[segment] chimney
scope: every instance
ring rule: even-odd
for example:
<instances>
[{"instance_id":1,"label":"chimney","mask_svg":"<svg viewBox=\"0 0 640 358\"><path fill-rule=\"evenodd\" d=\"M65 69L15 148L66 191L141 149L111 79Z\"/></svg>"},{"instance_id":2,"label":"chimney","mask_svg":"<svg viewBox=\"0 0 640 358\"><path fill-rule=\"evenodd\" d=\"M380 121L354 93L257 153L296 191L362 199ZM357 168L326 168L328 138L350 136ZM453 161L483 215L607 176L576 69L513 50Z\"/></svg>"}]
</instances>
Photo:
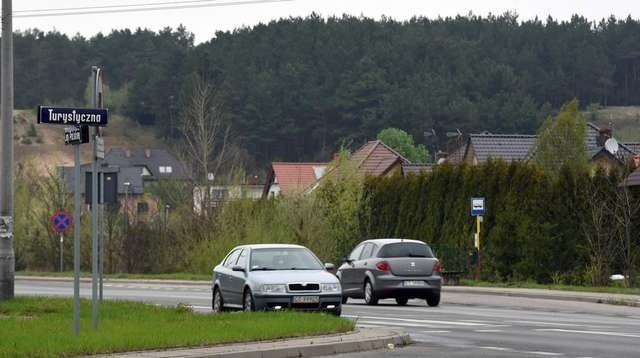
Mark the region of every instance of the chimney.
<instances>
[{"instance_id":1,"label":"chimney","mask_svg":"<svg viewBox=\"0 0 640 358\"><path fill-rule=\"evenodd\" d=\"M633 157L633 163L635 168L639 168L640 166L640 154L638 154Z\"/></svg>"},{"instance_id":2,"label":"chimney","mask_svg":"<svg viewBox=\"0 0 640 358\"><path fill-rule=\"evenodd\" d=\"M146 158L150 158L151 156L151 150L149 149L145 149L145 156Z\"/></svg>"},{"instance_id":3,"label":"chimney","mask_svg":"<svg viewBox=\"0 0 640 358\"><path fill-rule=\"evenodd\" d=\"M130 149L125 149L125 155L128 159L129 158L131 157L131 153Z\"/></svg>"},{"instance_id":4,"label":"chimney","mask_svg":"<svg viewBox=\"0 0 640 358\"><path fill-rule=\"evenodd\" d=\"M604 146L605 142L609 139L612 138L612 130L609 128L604 127L599 129L599 131L598 136L596 141L598 146L600 147Z\"/></svg>"}]
</instances>

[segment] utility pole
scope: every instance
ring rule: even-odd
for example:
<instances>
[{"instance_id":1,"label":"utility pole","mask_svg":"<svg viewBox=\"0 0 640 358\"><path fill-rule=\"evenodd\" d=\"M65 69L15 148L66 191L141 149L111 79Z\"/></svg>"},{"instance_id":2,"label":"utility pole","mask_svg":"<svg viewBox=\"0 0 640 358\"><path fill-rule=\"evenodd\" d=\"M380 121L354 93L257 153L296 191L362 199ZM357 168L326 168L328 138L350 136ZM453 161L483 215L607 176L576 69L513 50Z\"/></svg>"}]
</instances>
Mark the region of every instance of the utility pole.
<instances>
[{"instance_id":1,"label":"utility pole","mask_svg":"<svg viewBox=\"0 0 640 358\"><path fill-rule=\"evenodd\" d=\"M14 94L13 89L13 44L12 21L12 0L2 0L2 15L1 52L0 87L1 93L0 116L0 215L0 300L10 299L14 298L15 272L15 257L13 245L13 117Z\"/></svg>"}]
</instances>

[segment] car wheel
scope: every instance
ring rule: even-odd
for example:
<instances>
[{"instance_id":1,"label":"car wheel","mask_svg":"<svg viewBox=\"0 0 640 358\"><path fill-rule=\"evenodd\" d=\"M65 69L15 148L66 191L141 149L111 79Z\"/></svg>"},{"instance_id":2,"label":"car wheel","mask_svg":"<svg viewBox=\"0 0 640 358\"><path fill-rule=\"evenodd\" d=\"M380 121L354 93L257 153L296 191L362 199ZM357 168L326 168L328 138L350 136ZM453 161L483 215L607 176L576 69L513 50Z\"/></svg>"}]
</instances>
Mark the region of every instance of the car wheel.
<instances>
[{"instance_id":1,"label":"car wheel","mask_svg":"<svg viewBox=\"0 0 640 358\"><path fill-rule=\"evenodd\" d=\"M368 305L375 305L378 303L378 299L375 295L371 282L367 279L365 282L364 289L365 303Z\"/></svg>"},{"instance_id":2,"label":"car wheel","mask_svg":"<svg viewBox=\"0 0 640 358\"><path fill-rule=\"evenodd\" d=\"M434 293L427 296L426 299L428 306L433 307L438 306L440 301L440 293L438 292L439 293Z\"/></svg>"},{"instance_id":3,"label":"car wheel","mask_svg":"<svg viewBox=\"0 0 640 358\"><path fill-rule=\"evenodd\" d=\"M407 305L408 301L408 298L396 297L398 298L395 298L397 304L401 306L403 306Z\"/></svg>"},{"instance_id":4,"label":"car wheel","mask_svg":"<svg viewBox=\"0 0 640 358\"><path fill-rule=\"evenodd\" d=\"M330 312L332 315L337 316L339 317L341 314L341 306L339 306L339 307L332 310Z\"/></svg>"},{"instance_id":5,"label":"car wheel","mask_svg":"<svg viewBox=\"0 0 640 358\"><path fill-rule=\"evenodd\" d=\"M243 311L247 312L254 311L255 308L253 299L252 294L250 289L246 289L244 293L243 302Z\"/></svg>"},{"instance_id":6,"label":"car wheel","mask_svg":"<svg viewBox=\"0 0 640 358\"><path fill-rule=\"evenodd\" d=\"M215 313L219 313L223 311L224 309L223 299L219 289L217 286L214 290L212 298L212 311Z\"/></svg>"}]
</instances>

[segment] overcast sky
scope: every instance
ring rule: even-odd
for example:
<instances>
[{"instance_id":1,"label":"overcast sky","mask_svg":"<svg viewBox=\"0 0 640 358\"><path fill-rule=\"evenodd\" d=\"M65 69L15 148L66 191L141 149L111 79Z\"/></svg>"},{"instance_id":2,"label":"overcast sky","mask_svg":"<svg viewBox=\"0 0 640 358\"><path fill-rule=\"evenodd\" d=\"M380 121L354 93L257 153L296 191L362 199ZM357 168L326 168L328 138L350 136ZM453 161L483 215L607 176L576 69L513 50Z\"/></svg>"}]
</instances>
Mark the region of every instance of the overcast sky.
<instances>
[{"instance_id":1,"label":"overcast sky","mask_svg":"<svg viewBox=\"0 0 640 358\"><path fill-rule=\"evenodd\" d=\"M387 0L299 0L226 6L216 6L167 10L60 16L20 17L34 13L20 12L26 10L33 10L124 5L147 4L172 3L172 6L221 4L227 2L258 2L263 0L135 0L131 1L121 0L13 0L14 17L14 29L21 30L36 28L47 31L55 29L71 36L77 33L89 37L99 32L108 33L113 29L134 28L140 27L158 30L168 26L174 28L182 24L195 35L197 43L209 40L218 30L229 30L246 25L252 26L258 23L289 16L305 16L314 11L324 16L348 14L379 18L383 15L399 20L405 20L415 16L433 17L472 13L483 15L490 13L500 14L506 11L518 12L521 20L537 17L544 19L550 15L557 19L569 19L572 14L578 13L592 20L599 20L613 14L620 19L629 15L637 19L640 18L640 0L535 0ZM153 8L159 5L148 5ZM44 12L50 14L57 11Z\"/></svg>"}]
</instances>

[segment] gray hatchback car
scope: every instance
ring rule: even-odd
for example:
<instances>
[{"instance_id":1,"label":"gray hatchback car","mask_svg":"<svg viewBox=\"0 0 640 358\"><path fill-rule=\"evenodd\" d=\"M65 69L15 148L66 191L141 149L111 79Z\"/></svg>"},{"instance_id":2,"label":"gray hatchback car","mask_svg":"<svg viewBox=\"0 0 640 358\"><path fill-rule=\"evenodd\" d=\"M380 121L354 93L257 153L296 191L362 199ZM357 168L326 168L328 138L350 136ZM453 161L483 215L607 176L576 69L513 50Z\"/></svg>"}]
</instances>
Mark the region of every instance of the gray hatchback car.
<instances>
[{"instance_id":1,"label":"gray hatchback car","mask_svg":"<svg viewBox=\"0 0 640 358\"><path fill-rule=\"evenodd\" d=\"M429 306L435 306L439 305L442 280L439 261L435 258L429 246L419 240L391 239L377 239L364 241L356 247L338 270L336 274L342 284L343 303L346 303L348 298L364 298L367 305L376 305L379 299L394 298L399 305L406 305L409 299L414 298L425 299Z\"/></svg>"},{"instance_id":2,"label":"gray hatchback car","mask_svg":"<svg viewBox=\"0 0 640 358\"><path fill-rule=\"evenodd\" d=\"M219 312L228 308L242 309L246 311L291 309L327 311L336 315L341 315L341 287L338 278L328 271L335 267L331 264L323 264L308 248L297 245L274 244L241 245L231 250L221 263L214 268L212 278L212 311Z\"/></svg>"}]
</instances>

